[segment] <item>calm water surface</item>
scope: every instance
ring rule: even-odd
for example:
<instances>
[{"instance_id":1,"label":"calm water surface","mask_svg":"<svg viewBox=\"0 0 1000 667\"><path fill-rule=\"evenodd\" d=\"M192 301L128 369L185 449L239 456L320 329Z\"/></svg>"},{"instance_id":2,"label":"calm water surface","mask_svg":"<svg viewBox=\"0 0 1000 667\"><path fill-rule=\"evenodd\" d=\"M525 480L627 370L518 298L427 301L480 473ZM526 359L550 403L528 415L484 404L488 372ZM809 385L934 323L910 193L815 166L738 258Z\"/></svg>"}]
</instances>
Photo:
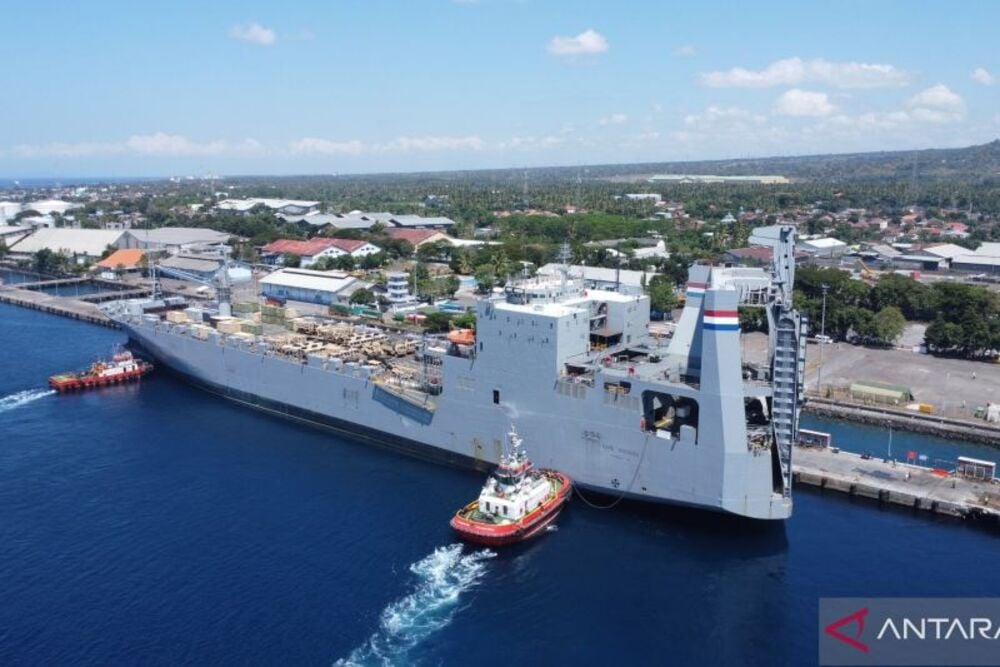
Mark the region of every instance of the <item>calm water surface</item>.
<instances>
[{"instance_id":1,"label":"calm water surface","mask_svg":"<svg viewBox=\"0 0 1000 667\"><path fill-rule=\"evenodd\" d=\"M783 526L750 524L705 513L623 506L600 511L575 501L559 520L558 530L531 544L498 554L456 546L447 523L452 511L477 494L481 476L400 457L231 405L159 373L139 385L64 396L44 391L46 376L86 365L123 338L116 332L0 304L0 580L4 583L0 617L0 664L382 664L659 664L796 665L816 662L816 603L820 596L980 595L1000 591L997 535L957 522L798 489L794 517ZM811 425L833 431L839 445L868 438L868 448L884 441L887 433L815 420ZM910 436L894 434L901 447Z\"/></svg>"}]
</instances>

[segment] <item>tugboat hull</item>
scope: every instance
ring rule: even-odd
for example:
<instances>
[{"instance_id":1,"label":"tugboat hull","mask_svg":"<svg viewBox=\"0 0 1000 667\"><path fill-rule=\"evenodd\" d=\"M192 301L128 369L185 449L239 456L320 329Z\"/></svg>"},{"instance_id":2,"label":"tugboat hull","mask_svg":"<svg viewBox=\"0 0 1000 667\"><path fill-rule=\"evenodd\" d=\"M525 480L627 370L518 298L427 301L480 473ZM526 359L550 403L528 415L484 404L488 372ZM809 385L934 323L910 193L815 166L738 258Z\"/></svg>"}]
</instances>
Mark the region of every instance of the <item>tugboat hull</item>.
<instances>
[{"instance_id":1,"label":"tugboat hull","mask_svg":"<svg viewBox=\"0 0 1000 667\"><path fill-rule=\"evenodd\" d=\"M496 523L475 518L479 515L479 500L474 501L458 511L451 521L451 526L463 540L489 547L505 546L529 539L544 531L557 517L570 496L572 489L572 481L565 474L545 469L542 473L552 481L555 491L540 506L517 521L506 523Z\"/></svg>"}]
</instances>

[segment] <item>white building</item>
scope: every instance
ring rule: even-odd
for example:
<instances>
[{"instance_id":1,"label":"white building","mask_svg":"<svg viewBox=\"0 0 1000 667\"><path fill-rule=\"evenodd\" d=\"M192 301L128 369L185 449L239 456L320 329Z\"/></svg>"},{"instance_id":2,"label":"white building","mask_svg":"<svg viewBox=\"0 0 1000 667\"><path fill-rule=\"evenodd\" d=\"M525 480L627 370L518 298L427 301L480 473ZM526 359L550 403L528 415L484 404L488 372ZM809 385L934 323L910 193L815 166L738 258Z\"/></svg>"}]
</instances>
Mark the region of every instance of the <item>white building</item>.
<instances>
[{"instance_id":1,"label":"white building","mask_svg":"<svg viewBox=\"0 0 1000 667\"><path fill-rule=\"evenodd\" d=\"M153 229L132 229L131 231L144 249L165 251L174 254L194 248L200 248L225 245L231 237L229 233L203 228L181 227L162 227Z\"/></svg>"},{"instance_id":2,"label":"white building","mask_svg":"<svg viewBox=\"0 0 1000 667\"><path fill-rule=\"evenodd\" d=\"M57 228L39 228L30 235L10 246L11 257L27 258L43 248L72 258L78 263L99 260L108 245L119 249L140 247L136 238L128 231Z\"/></svg>"},{"instance_id":3,"label":"white building","mask_svg":"<svg viewBox=\"0 0 1000 667\"><path fill-rule=\"evenodd\" d=\"M833 258L842 256L846 252L848 248L847 244L837 239L830 237L823 237L805 240L799 240L797 244L798 248L816 257L827 258Z\"/></svg>"},{"instance_id":4,"label":"white building","mask_svg":"<svg viewBox=\"0 0 1000 667\"><path fill-rule=\"evenodd\" d=\"M648 259L659 258L666 259L670 257L670 253L666 248L666 244L664 240L660 239L654 246L648 247L640 247L635 249L632 256L636 259Z\"/></svg>"},{"instance_id":5,"label":"white building","mask_svg":"<svg viewBox=\"0 0 1000 667\"><path fill-rule=\"evenodd\" d=\"M261 205L273 211L287 215L296 216L304 216L316 210L321 203L317 201L282 199L266 198L247 198L245 199L224 199L216 204L216 209L245 213L257 206Z\"/></svg>"},{"instance_id":6,"label":"white building","mask_svg":"<svg viewBox=\"0 0 1000 667\"><path fill-rule=\"evenodd\" d=\"M390 303L395 304L407 303L413 300L409 290L409 275L405 272L394 272L387 275L387 293L386 297Z\"/></svg>"},{"instance_id":7,"label":"white building","mask_svg":"<svg viewBox=\"0 0 1000 667\"><path fill-rule=\"evenodd\" d=\"M277 299L328 305L347 301L351 293L369 285L343 272L331 271L316 271L298 268L286 268L274 272L260 280L262 294L266 297Z\"/></svg>"}]
</instances>

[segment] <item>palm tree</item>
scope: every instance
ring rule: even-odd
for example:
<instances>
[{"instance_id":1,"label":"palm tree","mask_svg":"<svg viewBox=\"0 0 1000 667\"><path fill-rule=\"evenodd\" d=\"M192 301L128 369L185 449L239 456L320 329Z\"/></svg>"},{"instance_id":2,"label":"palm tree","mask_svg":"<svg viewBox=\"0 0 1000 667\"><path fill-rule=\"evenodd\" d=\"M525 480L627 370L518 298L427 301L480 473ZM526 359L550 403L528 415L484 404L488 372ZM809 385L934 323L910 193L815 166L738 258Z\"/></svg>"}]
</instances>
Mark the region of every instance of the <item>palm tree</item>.
<instances>
[{"instance_id":1,"label":"palm tree","mask_svg":"<svg viewBox=\"0 0 1000 667\"><path fill-rule=\"evenodd\" d=\"M458 261L459 272L464 275L470 275L476 270L469 252L465 251L461 251Z\"/></svg>"}]
</instances>

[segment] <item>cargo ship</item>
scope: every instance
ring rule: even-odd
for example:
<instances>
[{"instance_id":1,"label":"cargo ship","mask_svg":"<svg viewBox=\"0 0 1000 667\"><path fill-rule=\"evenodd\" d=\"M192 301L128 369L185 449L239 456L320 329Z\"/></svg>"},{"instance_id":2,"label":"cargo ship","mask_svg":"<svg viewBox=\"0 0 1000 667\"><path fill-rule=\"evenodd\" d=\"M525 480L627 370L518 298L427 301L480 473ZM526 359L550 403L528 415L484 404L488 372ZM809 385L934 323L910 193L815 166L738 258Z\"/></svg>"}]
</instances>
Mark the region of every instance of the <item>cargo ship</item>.
<instances>
[{"instance_id":1,"label":"cargo ship","mask_svg":"<svg viewBox=\"0 0 1000 667\"><path fill-rule=\"evenodd\" d=\"M597 288L572 272L565 252L559 275L515 280L477 301L475 335L409 336L358 325L293 321L297 333L269 334L252 323L233 324L228 282L218 285L218 316L214 327L199 321L169 321L123 302L109 310L139 350L197 386L248 407L335 431L355 440L443 462L489 471L500 463L504 444L496 437L513 421L531 445L536 465L565 472L579 489L642 502L678 504L763 520L782 520L792 513L792 444L797 441L806 348L805 322L793 306L795 228L776 226L755 229L752 242L774 250L770 268L738 268L698 265L690 267L682 315L669 339L650 328L650 302L646 294ZM738 308L762 308L769 326L767 360L754 364L742 358Z\"/></svg>"},{"instance_id":2,"label":"cargo ship","mask_svg":"<svg viewBox=\"0 0 1000 667\"><path fill-rule=\"evenodd\" d=\"M54 375L49 378L49 386L56 391L65 392L89 389L137 381L153 370L153 365L141 359L136 358L129 350L122 350L115 353L109 361L98 361L93 363L90 368L84 371L73 373L66 373Z\"/></svg>"}]
</instances>

